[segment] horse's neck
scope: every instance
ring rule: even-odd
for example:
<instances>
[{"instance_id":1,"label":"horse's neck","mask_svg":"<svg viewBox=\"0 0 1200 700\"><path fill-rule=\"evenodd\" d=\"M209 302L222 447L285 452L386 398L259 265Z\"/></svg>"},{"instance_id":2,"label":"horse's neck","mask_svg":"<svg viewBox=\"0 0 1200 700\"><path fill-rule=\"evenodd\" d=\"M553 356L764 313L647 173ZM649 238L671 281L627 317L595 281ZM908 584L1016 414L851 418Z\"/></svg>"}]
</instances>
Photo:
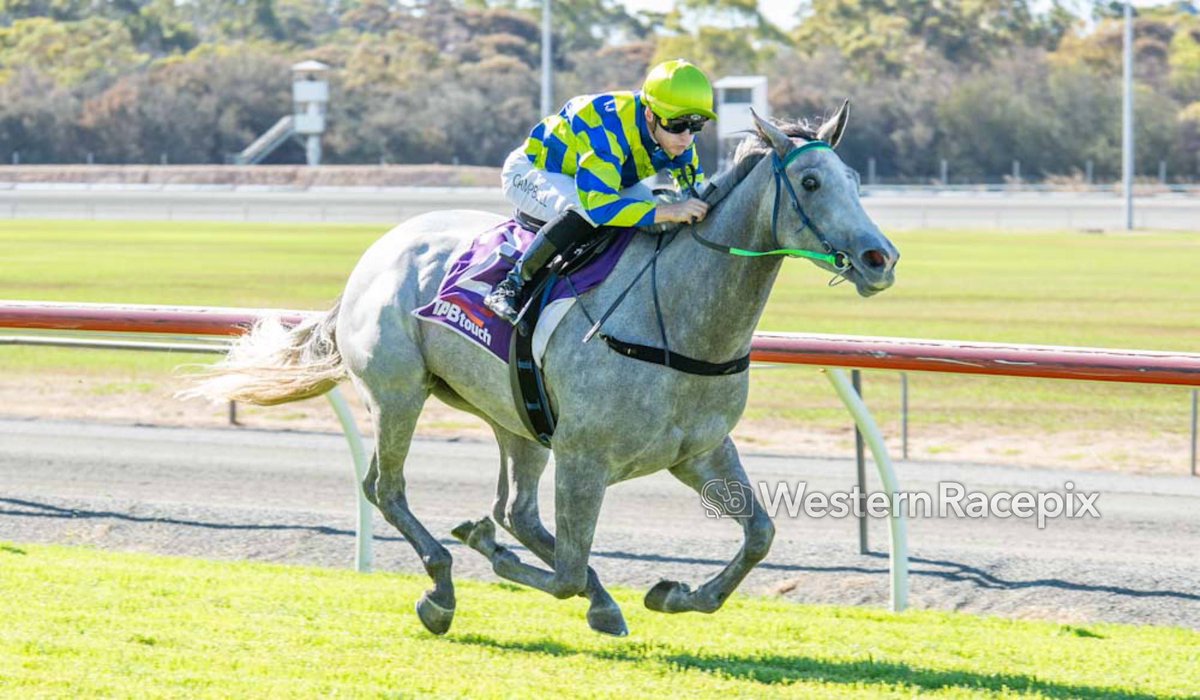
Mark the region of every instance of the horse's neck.
<instances>
[{"instance_id":1,"label":"horse's neck","mask_svg":"<svg viewBox=\"0 0 1200 700\"><path fill-rule=\"evenodd\" d=\"M780 257L748 258L723 253L699 245L686 227L680 230L678 237L662 254L659 272L659 292L672 351L711 361L722 361L746 354L780 266ZM772 196L770 167L759 163L697 228L697 233L714 242L752 250L771 249L769 200L763 207L763 198Z\"/></svg>"}]
</instances>

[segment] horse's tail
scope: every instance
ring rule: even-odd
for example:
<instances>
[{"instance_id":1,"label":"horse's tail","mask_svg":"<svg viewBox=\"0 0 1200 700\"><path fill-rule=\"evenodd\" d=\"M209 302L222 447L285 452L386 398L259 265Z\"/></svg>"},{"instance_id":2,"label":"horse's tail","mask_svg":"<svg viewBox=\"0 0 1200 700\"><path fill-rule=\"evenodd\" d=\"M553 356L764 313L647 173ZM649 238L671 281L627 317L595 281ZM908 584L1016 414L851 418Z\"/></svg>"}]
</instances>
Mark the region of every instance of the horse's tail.
<instances>
[{"instance_id":1,"label":"horse's tail","mask_svg":"<svg viewBox=\"0 0 1200 700\"><path fill-rule=\"evenodd\" d=\"M197 385L179 394L183 397L203 397L215 400L233 400L259 405L274 405L318 396L329 391L347 376L334 334L341 301L340 297L329 312L305 320L289 330L276 317L259 320L250 331L235 342L224 359L196 376Z\"/></svg>"}]
</instances>

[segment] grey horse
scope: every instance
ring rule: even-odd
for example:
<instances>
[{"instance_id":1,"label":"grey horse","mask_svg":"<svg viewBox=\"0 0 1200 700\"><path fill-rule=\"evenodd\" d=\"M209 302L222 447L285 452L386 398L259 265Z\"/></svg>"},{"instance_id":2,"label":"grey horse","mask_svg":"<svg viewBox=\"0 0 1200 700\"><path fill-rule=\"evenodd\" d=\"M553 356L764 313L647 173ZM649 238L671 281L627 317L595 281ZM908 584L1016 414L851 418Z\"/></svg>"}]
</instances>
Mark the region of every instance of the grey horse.
<instances>
[{"instance_id":1,"label":"grey horse","mask_svg":"<svg viewBox=\"0 0 1200 700\"><path fill-rule=\"evenodd\" d=\"M583 295L561 322L544 352L543 369L558 425L551 444L555 462L555 534L544 527L538 509L537 488L550 455L525 428L515 406L507 367L455 332L418 321L410 311L431 302L448 267L475 236L503 219L483 212L451 211L421 215L394 228L363 254L334 309L287 330L277 322L259 323L193 393L269 405L320 395L348 376L368 406L377 443L363 487L366 496L415 548L434 585L416 604L419 620L434 634L448 631L456 608L449 552L414 516L407 501L404 465L418 416L429 395L484 419L494 431L501 453L500 478L491 516L457 526L452 534L489 559L497 576L564 598L579 595L589 598L588 623L595 630L620 636L628 633L621 611L588 563L598 517L607 486L665 469L697 492L713 481L753 494L730 433L744 411L749 385L748 372L706 377L623 356L597 340L582 344L595 317L628 288L628 295L605 322L604 331L629 343L662 345L649 274L632 283L656 249L656 237L638 233L607 281ZM671 352L715 363L746 356L783 257L734 255L727 249L816 251L814 263L852 282L867 297L892 286L898 252L866 214L859 201L858 178L825 143L836 147L846 127L847 103L816 131L798 123L776 125L754 116L757 133L739 147L732 167L710 184L722 197L702 223L681 232L657 254L657 295ZM722 571L695 589L679 582L661 581L646 594L645 606L661 612L716 611L770 548L775 526L755 499L748 515L736 519L743 529L743 546ZM496 522L549 568L526 562L495 540Z\"/></svg>"}]
</instances>

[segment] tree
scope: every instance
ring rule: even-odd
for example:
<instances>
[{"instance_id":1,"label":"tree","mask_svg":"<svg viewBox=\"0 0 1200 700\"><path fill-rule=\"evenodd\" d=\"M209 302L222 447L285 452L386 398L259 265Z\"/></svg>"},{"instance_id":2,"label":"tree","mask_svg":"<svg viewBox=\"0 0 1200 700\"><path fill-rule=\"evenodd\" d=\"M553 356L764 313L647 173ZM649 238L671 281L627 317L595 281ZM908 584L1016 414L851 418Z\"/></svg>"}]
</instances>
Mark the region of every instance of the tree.
<instances>
[{"instance_id":1,"label":"tree","mask_svg":"<svg viewBox=\"0 0 1200 700\"><path fill-rule=\"evenodd\" d=\"M1200 100L1200 19L1189 18L1181 23L1170 44L1168 63L1170 71L1170 85L1175 95L1185 103Z\"/></svg>"},{"instance_id":2,"label":"tree","mask_svg":"<svg viewBox=\"0 0 1200 700\"><path fill-rule=\"evenodd\" d=\"M275 0L195 0L177 5L181 17L194 28L202 40L270 40L279 41L285 39L285 32L275 9Z\"/></svg>"},{"instance_id":3,"label":"tree","mask_svg":"<svg viewBox=\"0 0 1200 700\"><path fill-rule=\"evenodd\" d=\"M764 57L756 48L752 39L743 31L706 26L702 26L694 33L663 37L659 40L652 64L675 58L685 58L696 64L714 80L723 75L757 73Z\"/></svg>"},{"instance_id":4,"label":"tree","mask_svg":"<svg viewBox=\"0 0 1200 700\"><path fill-rule=\"evenodd\" d=\"M92 5L91 0L0 0L0 25L9 25L18 20L40 17L48 18L58 21L77 21L84 18Z\"/></svg>"},{"instance_id":5,"label":"tree","mask_svg":"<svg viewBox=\"0 0 1200 700\"><path fill-rule=\"evenodd\" d=\"M166 152L172 162L222 163L229 154L238 152L281 117L291 112L289 69L291 61L266 48L243 44L228 47L198 49L186 57L164 60L147 72L130 75L84 104L81 122L90 146L102 160L121 162L157 162L160 154Z\"/></svg>"},{"instance_id":6,"label":"tree","mask_svg":"<svg viewBox=\"0 0 1200 700\"><path fill-rule=\"evenodd\" d=\"M797 45L809 50L831 46L847 55L856 71L868 76L902 76L911 65L929 55L939 56L961 67L985 65L1016 47L1054 48L1074 23L1060 0L1053 0L1048 11L1041 14L1032 13L1028 0L962 0L958 2L938 2L934 0L808 0L802 6L804 20L793 33Z\"/></svg>"},{"instance_id":7,"label":"tree","mask_svg":"<svg viewBox=\"0 0 1200 700\"><path fill-rule=\"evenodd\" d=\"M631 14L619 0L554 0L552 5L555 60L562 61L580 52L597 50L604 46L643 38L650 33L650 25ZM518 11L535 22L535 27L540 25L542 6L541 0L476 0L469 3L479 9L504 9ZM540 28L539 33L530 39L535 45L540 44Z\"/></svg>"},{"instance_id":8,"label":"tree","mask_svg":"<svg viewBox=\"0 0 1200 700\"><path fill-rule=\"evenodd\" d=\"M77 121L80 107L78 100L68 91L55 85L50 78L29 68L18 69L7 81L0 83L0 153L7 157L12 151L20 151L22 162L32 163L77 162L82 159Z\"/></svg>"},{"instance_id":9,"label":"tree","mask_svg":"<svg viewBox=\"0 0 1200 700\"><path fill-rule=\"evenodd\" d=\"M656 46L648 41L603 47L595 51L578 54L575 70L555 74L555 93L559 104L576 95L618 90L633 90L639 88L652 63Z\"/></svg>"},{"instance_id":10,"label":"tree","mask_svg":"<svg viewBox=\"0 0 1200 700\"><path fill-rule=\"evenodd\" d=\"M73 22L57 22L43 16L15 21L10 27L0 27L0 83L6 82L19 69L28 68L50 78L58 85L73 87L88 82L101 83L146 63L149 57L137 51L127 28L117 21L95 17Z\"/></svg>"},{"instance_id":11,"label":"tree","mask_svg":"<svg viewBox=\"0 0 1200 700\"><path fill-rule=\"evenodd\" d=\"M171 53L187 53L199 43L199 39L193 26L185 20L174 0L151 0L133 12L119 18L129 31L139 49L156 56L160 56Z\"/></svg>"}]
</instances>

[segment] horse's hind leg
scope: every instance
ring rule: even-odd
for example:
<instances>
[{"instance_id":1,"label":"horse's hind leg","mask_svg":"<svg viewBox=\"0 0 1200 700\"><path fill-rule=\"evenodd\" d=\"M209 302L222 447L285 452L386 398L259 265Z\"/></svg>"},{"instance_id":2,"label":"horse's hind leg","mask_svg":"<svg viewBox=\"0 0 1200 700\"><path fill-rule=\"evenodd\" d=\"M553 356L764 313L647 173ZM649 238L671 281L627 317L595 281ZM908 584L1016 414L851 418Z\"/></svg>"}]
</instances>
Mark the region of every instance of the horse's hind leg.
<instances>
[{"instance_id":1,"label":"horse's hind leg","mask_svg":"<svg viewBox=\"0 0 1200 700\"><path fill-rule=\"evenodd\" d=\"M493 512L494 519L546 564L554 565L555 538L545 527L540 517L538 498L538 486L548 461L549 452L536 443L494 426L501 452L501 470ZM594 568L588 567L587 586L583 594L589 599L588 622L592 629L609 635L626 636L628 630L619 607L602 585Z\"/></svg>"},{"instance_id":2,"label":"horse's hind leg","mask_svg":"<svg viewBox=\"0 0 1200 700\"><path fill-rule=\"evenodd\" d=\"M645 606L653 610L670 613L689 611L712 612L718 609L752 569L767 555L776 529L755 494L743 469L731 439L726 437L724 443L716 449L671 469L671 473L700 494L706 506L714 508L723 516L737 519L743 528L744 542L736 556L721 572L694 591L685 584L673 581L660 581L645 596Z\"/></svg>"},{"instance_id":3,"label":"horse's hind leg","mask_svg":"<svg viewBox=\"0 0 1200 700\"><path fill-rule=\"evenodd\" d=\"M536 588L563 600L578 595L588 589L588 560L608 478L607 466L583 455L574 454L568 456L558 455L555 489L556 538L553 553L554 565L552 571L525 564L511 551L495 542L495 528L490 518L464 523L451 533L490 559L496 574L509 580Z\"/></svg>"},{"instance_id":4,"label":"horse's hind leg","mask_svg":"<svg viewBox=\"0 0 1200 700\"><path fill-rule=\"evenodd\" d=\"M430 632L441 635L449 629L455 610L455 597L451 574L452 557L446 548L441 545L417 519L408 506L406 495L406 483L403 470L417 420L429 390L422 373L413 375L414 381L398 386L395 377L389 378L386 392L367 387L365 391L373 405L371 410L376 436L376 450L370 471L363 485L365 494L379 509L384 516L416 550L427 573L434 582L434 588L424 593L416 605L417 614L423 624ZM366 387L366 382L361 382L359 387Z\"/></svg>"}]
</instances>

